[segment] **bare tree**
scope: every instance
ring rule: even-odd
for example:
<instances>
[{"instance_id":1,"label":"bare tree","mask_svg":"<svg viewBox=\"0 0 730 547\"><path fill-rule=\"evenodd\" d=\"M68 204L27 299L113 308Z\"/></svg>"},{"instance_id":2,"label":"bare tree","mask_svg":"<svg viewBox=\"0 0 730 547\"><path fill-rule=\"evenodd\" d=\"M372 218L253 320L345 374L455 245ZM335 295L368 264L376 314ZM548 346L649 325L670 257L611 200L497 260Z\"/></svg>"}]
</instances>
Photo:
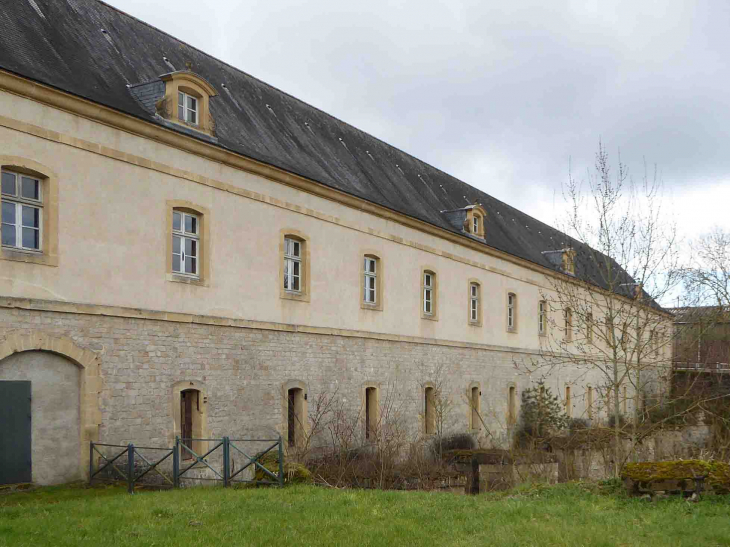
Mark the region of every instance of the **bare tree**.
<instances>
[{"instance_id":1,"label":"bare tree","mask_svg":"<svg viewBox=\"0 0 730 547\"><path fill-rule=\"evenodd\" d=\"M683 269L683 273L687 294L694 296L697 304L714 305L722 307L730 306L730 233L716 226L710 233L706 234L693 243L692 247L695 251L692 265Z\"/></svg>"},{"instance_id":2,"label":"bare tree","mask_svg":"<svg viewBox=\"0 0 730 547\"><path fill-rule=\"evenodd\" d=\"M544 250L544 254L554 266L556 272L547 276L547 289L542 291L540 308L541 350L538 358L532 359L528 367L531 373L542 371L546 376L558 367L570 368L573 382L582 379L594 383L597 394L603 396L615 434L614 473L618 476L621 457L620 444L623 413L632 402L634 428L640 421L642 395L661 389L671 369L672 316L656 304L669 296L680 280L676 227L666 220L662 205L662 185L656 171L650 176L646 167L640 181L633 179L619 158L614 172L605 147L600 142L594 166L580 181L571 172L563 193L568 208L558 224L564 233L556 232L551 236L555 247Z\"/></svg>"}]
</instances>

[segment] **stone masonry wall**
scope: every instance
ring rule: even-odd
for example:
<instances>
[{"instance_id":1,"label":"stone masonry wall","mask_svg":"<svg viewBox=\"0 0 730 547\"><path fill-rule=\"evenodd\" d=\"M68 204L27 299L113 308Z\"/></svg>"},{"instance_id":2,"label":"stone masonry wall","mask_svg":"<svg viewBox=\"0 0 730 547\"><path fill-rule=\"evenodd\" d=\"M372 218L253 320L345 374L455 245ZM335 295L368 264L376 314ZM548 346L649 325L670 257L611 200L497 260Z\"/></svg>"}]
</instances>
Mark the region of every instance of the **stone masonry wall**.
<instances>
[{"instance_id":1,"label":"stone masonry wall","mask_svg":"<svg viewBox=\"0 0 730 547\"><path fill-rule=\"evenodd\" d=\"M187 380L203 383L207 392L207 425L209 437L264 435L274 435L284 431L286 418L281 386L294 379L306 383L310 413L316 396L323 391L334 392L355 414L361 408L365 382L379 384L381 402L388 392L394 393L403 418L414 435L422 428L423 384L434 379L441 365L446 389L451 395L452 407L446 428L465 432L469 426L469 410L465 394L474 381L481 385L481 410L493 436L486 444L504 444L507 439L506 416L509 385L516 385L518 406L520 391L530 385L530 379L515 369L515 361L524 357L517 353L361 338L208 325L31 310L0 308L0 341L11 333L27 334L40 330L50 335L70 337L78 345L101 356L102 387L100 394L101 422L98 441L110 443L169 446L174 436L172 385ZM571 379L563 372L562 382Z\"/></svg>"}]
</instances>

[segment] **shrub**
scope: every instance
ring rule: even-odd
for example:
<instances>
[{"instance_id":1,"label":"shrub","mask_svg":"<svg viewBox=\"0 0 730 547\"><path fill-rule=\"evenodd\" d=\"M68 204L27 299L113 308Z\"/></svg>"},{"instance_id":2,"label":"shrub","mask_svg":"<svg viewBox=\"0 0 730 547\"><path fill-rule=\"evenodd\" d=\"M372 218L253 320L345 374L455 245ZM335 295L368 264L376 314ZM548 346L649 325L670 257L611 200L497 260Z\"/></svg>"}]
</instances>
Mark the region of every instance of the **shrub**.
<instances>
[{"instance_id":1,"label":"shrub","mask_svg":"<svg viewBox=\"0 0 730 547\"><path fill-rule=\"evenodd\" d=\"M431 441L431 452L434 454L439 454L439 452L445 452L455 450L474 450L477 446L476 441L472 435L467 433L456 433L439 438L436 438Z\"/></svg>"},{"instance_id":2,"label":"shrub","mask_svg":"<svg viewBox=\"0 0 730 547\"><path fill-rule=\"evenodd\" d=\"M568 419L557 396L553 395L549 387L545 386L544 382L540 381L536 386L522 391L522 402L519 421L515 439L516 444L523 448L534 448L550 436L563 429L567 426Z\"/></svg>"},{"instance_id":3,"label":"shrub","mask_svg":"<svg viewBox=\"0 0 730 547\"><path fill-rule=\"evenodd\" d=\"M567 423L567 428L572 432L589 429L591 425L589 420L584 418L570 418Z\"/></svg>"},{"instance_id":4,"label":"shrub","mask_svg":"<svg viewBox=\"0 0 730 547\"><path fill-rule=\"evenodd\" d=\"M618 420L618 428L624 428L628 422L626 418L623 414L614 415L614 414L609 417L608 423L610 428L614 428Z\"/></svg>"}]
</instances>

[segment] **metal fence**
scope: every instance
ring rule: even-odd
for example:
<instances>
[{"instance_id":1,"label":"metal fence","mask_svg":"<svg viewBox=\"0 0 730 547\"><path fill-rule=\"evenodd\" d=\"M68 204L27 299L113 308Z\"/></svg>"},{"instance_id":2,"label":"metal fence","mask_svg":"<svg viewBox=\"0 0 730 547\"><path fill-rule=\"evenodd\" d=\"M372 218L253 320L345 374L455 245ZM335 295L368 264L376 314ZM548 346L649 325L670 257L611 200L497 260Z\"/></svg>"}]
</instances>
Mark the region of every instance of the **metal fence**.
<instances>
[{"instance_id":1,"label":"metal fence","mask_svg":"<svg viewBox=\"0 0 730 547\"><path fill-rule=\"evenodd\" d=\"M176 437L175 445L171 447L155 447L98 443L90 442L89 475L89 485L95 480L110 480L127 482L128 493L133 493L136 485L150 484L142 480L151 473L160 477L154 486L179 488L181 479L217 481L228 487L233 484L244 483L284 486L284 460L282 439L232 439L228 437L207 439ZM278 470L273 472L261 463L262 459L275 449L278 462ZM212 448L200 455L193 450L194 443L214 443ZM267 443L266 448L255 453L244 447L251 443ZM192 476L191 471L208 472L208 477ZM252 479L245 479L244 472L251 468ZM232 455L239 456L242 461L239 466ZM172 458L172 466L162 464Z\"/></svg>"}]
</instances>

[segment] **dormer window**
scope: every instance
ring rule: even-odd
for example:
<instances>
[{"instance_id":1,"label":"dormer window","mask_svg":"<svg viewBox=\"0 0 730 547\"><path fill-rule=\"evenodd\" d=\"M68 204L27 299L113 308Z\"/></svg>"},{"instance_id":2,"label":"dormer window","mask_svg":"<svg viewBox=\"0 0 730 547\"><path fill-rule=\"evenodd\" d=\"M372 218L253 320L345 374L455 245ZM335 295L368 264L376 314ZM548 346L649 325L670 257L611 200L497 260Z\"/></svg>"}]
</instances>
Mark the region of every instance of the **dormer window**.
<instances>
[{"instance_id":1,"label":"dormer window","mask_svg":"<svg viewBox=\"0 0 730 547\"><path fill-rule=\"evenodd\" d=\"M575 275L575 259L576 253L573 248L569 247L557 250L543 251L542 253L553 266L559 269L564 273L573 276Z\"/></svg>"},{"instance_id":2,"label":"dormer window","mask_svg":"<svg viewBox=\"0 0 730 547\"><path fill-rule=\"evenodd\" d=\"M179 91L178 94L178 118L181 120L194 125L198 125L198 99L189 95L186 93Z\"/></svg>"},{"instance_id":3,"label":"dormer window","mask_svg":"<svg viewBox=\"0 0 730 547\"><path fill-rule=\"evenodd\" d=\"M155 110L158 115L172 122L180 124L200 132L213 136L214 123L210 111L209 99L217 94L214 88L203 78L188 70L163 74L160 78L165 84L165 95L155 104Z\"/></svg>"}]
</instances>

